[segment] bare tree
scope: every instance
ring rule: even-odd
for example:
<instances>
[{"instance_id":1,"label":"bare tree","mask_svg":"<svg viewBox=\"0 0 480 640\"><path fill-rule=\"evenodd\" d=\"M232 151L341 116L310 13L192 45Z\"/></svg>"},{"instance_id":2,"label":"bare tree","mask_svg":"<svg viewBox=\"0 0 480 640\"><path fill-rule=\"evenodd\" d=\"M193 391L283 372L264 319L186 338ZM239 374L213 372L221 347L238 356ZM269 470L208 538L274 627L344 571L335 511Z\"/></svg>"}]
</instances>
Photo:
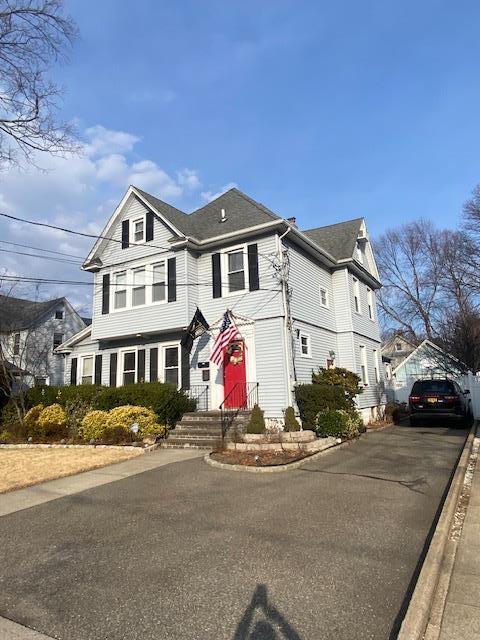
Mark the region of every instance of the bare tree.
<instances>
[{"instance_id":1,"label":"bare tree","mask_svg":"<svg viewBox=\"0 0 480 640\"><path fill-rule=\"evenodd\" d=\"M385 232L375 243L376 257L383 285L379 298L379 303L388 324L396 326L408 334L417 337L423 335L430 339L434 339L434 317L436 313L439 294L441 268L437 246L438 238L437 233L429 221L422 220Z\"/></svg>"},{"instance_id":2,"label":"bare tree","mask_svg":"<svg viewBox=\"0 0 480 640\"><path fill-rule=\"evenodd\" d=\"M4 168L18 162L18 156L32 163L37 152L60 154L75 151L77 147L72 126L58 118L58 110L61 88L48 76L54 63L64 60L67 51L76 37L77 29L71 18L63 15L63 0L0 0L0 166Z\"/></svg>"}]
</instances>

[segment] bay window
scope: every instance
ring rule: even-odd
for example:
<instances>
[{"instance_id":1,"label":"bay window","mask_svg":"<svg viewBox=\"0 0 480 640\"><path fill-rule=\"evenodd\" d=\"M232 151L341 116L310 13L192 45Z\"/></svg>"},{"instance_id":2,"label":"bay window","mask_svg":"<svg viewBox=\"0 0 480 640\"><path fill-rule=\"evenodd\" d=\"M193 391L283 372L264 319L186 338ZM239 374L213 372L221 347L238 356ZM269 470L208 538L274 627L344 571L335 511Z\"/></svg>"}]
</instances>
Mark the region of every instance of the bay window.
<instances>
[{"instance_id":1,"label":"bay window","mask_svg":"<svg viewBox=\"0 0 480 640\"><path fill-rule=\"evenodd\" d=\"M114 309L122 309L126 307L127 303L126 275L125 271L114 274L114 279L115 283L114 304Z\"/></svg>"},{"instance_id":2,"label":"bay window","mask_svg":"<svg viewBox=\"0 0 480 640\"><path fill-rule=\"evenodd\" d=\"M152 295L152 302L165 301L166 297L166 275L165 262L163 261L153 265Z\"/></svg>"},{"instance_id":3,"label":"bay window","mask_svg":"<svg viewBox=\"0 0 480 640\"><path fill-rule=\"evenodd\" d=\"M137 306L145 304L145 268L144 267L137 269L133 270L133 279L132 302L132 306Z\"/></svg>"}]
</instances>

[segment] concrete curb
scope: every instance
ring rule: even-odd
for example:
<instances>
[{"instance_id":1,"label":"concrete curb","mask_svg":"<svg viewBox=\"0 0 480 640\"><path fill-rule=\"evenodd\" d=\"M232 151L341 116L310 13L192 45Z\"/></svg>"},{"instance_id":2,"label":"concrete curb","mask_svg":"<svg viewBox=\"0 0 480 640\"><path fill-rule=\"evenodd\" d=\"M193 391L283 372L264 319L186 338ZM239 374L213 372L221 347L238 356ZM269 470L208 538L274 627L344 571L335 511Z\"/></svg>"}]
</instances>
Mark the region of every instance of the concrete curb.
<instances>
[{"instance_id":1,"label":"concrete curb","mask_svg":"<svg viewBox=\"0 0 480 640\"><path fill-rule=\"evenodd\" d=\"M304 464L318 459L322 456L329 450L346 446L352 444L358 440L360 436L359 437L344 441L340 443L335 443L329 444L319 451L300 460L282 465L274 465L267 467L257 467L242 465L234 465L220 462L210 459L210 452L204 456L204 462L213 467L225 470L237 472L262 473L274 473L285 472L299 468Z\"/></svg>"},{"instance_id":2,"label":"concrete curb","mask_svg":"<svg viewBox=\"0 0 480 640\"><path fill-rule=\"evenodd\" d=\"M443 574L443 570L452 569L453 564L447 543L458 501L462 489L476 430L477 422L472 427L465 443L456 468L439 518L419 575L407 610L396 640L423 640L435 600L436 591Z\"/></svg>"},{"instance_id":3,"label":"concrete curb","mask_svg":"<svg viewBox=\"0 0 480 640\"><path fill-rule=\"evenodd\" d=\"M158 443L144 446L142 445L135 446L131 445L125 445L81 444L43 444L39 443L35 444L31 443L26 443L24 444L0 444L0 449L10 450L27 449L84 449L88 448L116 450L133 450L145 452L154 450L159 447Z\"/></svg>"}]
</instances>

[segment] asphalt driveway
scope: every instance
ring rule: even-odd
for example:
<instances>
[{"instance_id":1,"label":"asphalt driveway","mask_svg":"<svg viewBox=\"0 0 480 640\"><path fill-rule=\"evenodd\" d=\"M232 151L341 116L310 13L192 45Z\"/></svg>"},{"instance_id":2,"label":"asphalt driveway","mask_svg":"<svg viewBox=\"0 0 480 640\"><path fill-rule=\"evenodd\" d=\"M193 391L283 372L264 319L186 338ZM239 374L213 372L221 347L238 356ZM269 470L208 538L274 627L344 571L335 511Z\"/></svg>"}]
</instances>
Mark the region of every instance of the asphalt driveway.
<instances>
[{"instance_id":1,"label":"asphalt driveway","mask_svg":"<svg viewBox=\"0 0 480 640\"><path fill-rule=\"evenodd\" d=\"M440 428L395 427L369 435L300 469L282 474L242 474L213 469L198 459L166 466L0 518L0 614L61 640L163 640L224 639L353 640L393 638L396 620L467 432Z\"/></svg>"}]
</instances>

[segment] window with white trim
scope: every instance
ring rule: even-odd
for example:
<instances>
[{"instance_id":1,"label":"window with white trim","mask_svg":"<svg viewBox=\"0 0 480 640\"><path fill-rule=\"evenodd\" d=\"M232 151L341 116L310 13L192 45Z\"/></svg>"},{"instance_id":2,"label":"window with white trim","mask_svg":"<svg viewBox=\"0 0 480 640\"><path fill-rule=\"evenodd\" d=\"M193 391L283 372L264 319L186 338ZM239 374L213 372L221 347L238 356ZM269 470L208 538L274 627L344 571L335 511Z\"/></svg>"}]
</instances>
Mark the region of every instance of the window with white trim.
<instances>
[{"instance_id":1,"label":"window with white trim","mask_svg":"<svg viewBox=\"0 0 480 640\"><path fill-rule=\"evenodd\" d=\"M122 383L123 385L135 383L136 379L136 351L125 351L122 355Z\"/></svg>"},{"instance_id":2,"label":"window with white trim","mask_svg":"<svg viewBox=\"0 0 480 640\"><path fill-rule=\"evenodd\" d=\"M377 349L373 349L374 370L375 374L375 382L378 383L380 382L380 369L378 351Z\"/></svg>"},{"instance_id":3,"label":"window with white trim","mask_svg":"<svg viewBox=\"0 0 480 640\"><path fill-rule=\"evenodd\" d=\"M164 382L174 384L177 388L179 385L179 378L180 380L179 371L179 346L170 346L168 347L164 347Z\"/></svg>"},{"instance_id":4,"label":"window with white trim","mask_svg":"<svg viewBox=\"0 0 480 640\"><path fill-rule=\"evenodd\" d=\"M363 264L364 260L364 256L362 246L360 242L357 242L356 245L356 252L357 260L361 263Z\"/></svg>"},{"instance_id":5,"label":"window with white trim","mask_svg":"<svg viewBox=\"0 0 480 640\"><path fill-rule=\"evenodd\" d=\"M137 306L144 305L146 301L146 295L145 272L145 267L141 267L133 270L132 273L132 277L133 281L132 285L132 306Z\"/></svg>"},{"instance_id":6,"label":"window with white trim","mask_svg":"<svg viewBox=\"0 0 480 640\"><path fill-rule=\"evenodd\" d=\"M353 284L354 306L355 310L357 313L361 313L360 294L359 282L357 278L353 278Z\"/></svg>"},{"instance_id":7,"label":"window with white trim","mask_svg":"<svg viewBox=\"0 0 480 640\"><path fill-rule=\"evenodd\" d=\"M166 269L165 260L152 266L153 273L152 288L152 302L156 302L165 301L166 297Z\"/></svg>"},{"instance_id":8,"label":"window with white trim","mask_svg":"<svg viewBox=\"0 0 480 640\"><path fill-rule=\"evenodd\" d=\"M374 321L374 308L373 293L371 289L367 287L367 299L369 318Z\"/></svg>"},{"instance_id":9,"label":"window with white trim","mask_svg":"<svg viewBox=\"0 0 480 640\"><path fill-rule=\"evenodd\" d=\"M139 243L144 242L145 238L145 217L143 216L140 218L132 220L132 234L131 243Z\"/></svg>"},{"instance_id":10,"label":"window with white trim","mask_svg":"<svg viewBox=\"0 0 480 640\"><path fill-rule=\"evenodd\" d=\"M395 351L400 352L403 350L402 344L398 342L395 345Z\"/></svg>"},{"instance_id":11,"label":"window with white trim","mask_svg":"<svg viewBox=\"0 0 480 640\"><path fill-rule=\"evenodd\" d=\"M87 384L93 384L94 356L83 356L80 360L80 381L82 385Z\"/></svg>"},{"instance_id":12,"label":"window with white trim","mask_svg":"<svg viewBox=\"0 0 480 640\"><path fill-rule=\"evenodd\" d=\"M245 271L244 248L243 248L226 253L227 263L227 271L228 289L229 293L242 291L246 290L246 276Z\"/></svg>"},{"instance_id":13,"label":"window with white trim","mask_svg":"<svg viewBox=\"0 0 480 640\"><path fill-rule=\"evenodd\" d=\"M368 386L369 382L366 348L363 344L359 346L360 352L360 361L361 379L364 386Z\"/></svg>"},{"instance_id":14,"label":"window with white trim","mask_svg":"<svg viewBox=\"0 0 480 640\"><path fill-rule=\"evenodd\" d=\"M13 337L13 355L19 355L20 353L20 333L16 332Z\"/></svg>"},{"instance_id":15,"label":"window with white trim","mask_svg":"<svg viewBox=\"0 0 480 640\"><path fill-rule=\"evenodd\" d=\"M121 309L126 308L127 304L126 272L125 271L114 274L114 309Z\"/></svg>"},{"instance_id":16,"label":"window with white trim","mask_svg":"<svg viewBox=\"0 0 480 640\"><path fill-rule=\"evenodd\" d=\"M63 310L59 310L55 311L55 319L59 320L63 320Z\"/></svg>"},{"instance_id":17,"label":"window with white trim","mask_svg":"<svg viewBox=\"0 0 480 640\"><path fill-rule=\"evenodd\" d=\"M326 288L320 287L320 303L322 307L327 308L328 308L329 304L328 297L328 292Z\"/></svg>"},{"instance_id":18,"label":"window with white trim","mask_svg":"<svg viewBox=\"0 0 480 640\"><path fill-rule=\"evenodd\" d=\"M311 357L311 343L310 334L300 333L300 348L301 356L304 357Z\"/></svg>"},{"instance_id":19,"label":"window with white trim","mask_svg":"<svg viewBox=\"0 0 480 640\"><path fill-rule=\"evenodd\" d=\"M54 349L61 345L63 341L63 333L54 333L53 336L53 349Z\"/></svg>"}]
</instances>

